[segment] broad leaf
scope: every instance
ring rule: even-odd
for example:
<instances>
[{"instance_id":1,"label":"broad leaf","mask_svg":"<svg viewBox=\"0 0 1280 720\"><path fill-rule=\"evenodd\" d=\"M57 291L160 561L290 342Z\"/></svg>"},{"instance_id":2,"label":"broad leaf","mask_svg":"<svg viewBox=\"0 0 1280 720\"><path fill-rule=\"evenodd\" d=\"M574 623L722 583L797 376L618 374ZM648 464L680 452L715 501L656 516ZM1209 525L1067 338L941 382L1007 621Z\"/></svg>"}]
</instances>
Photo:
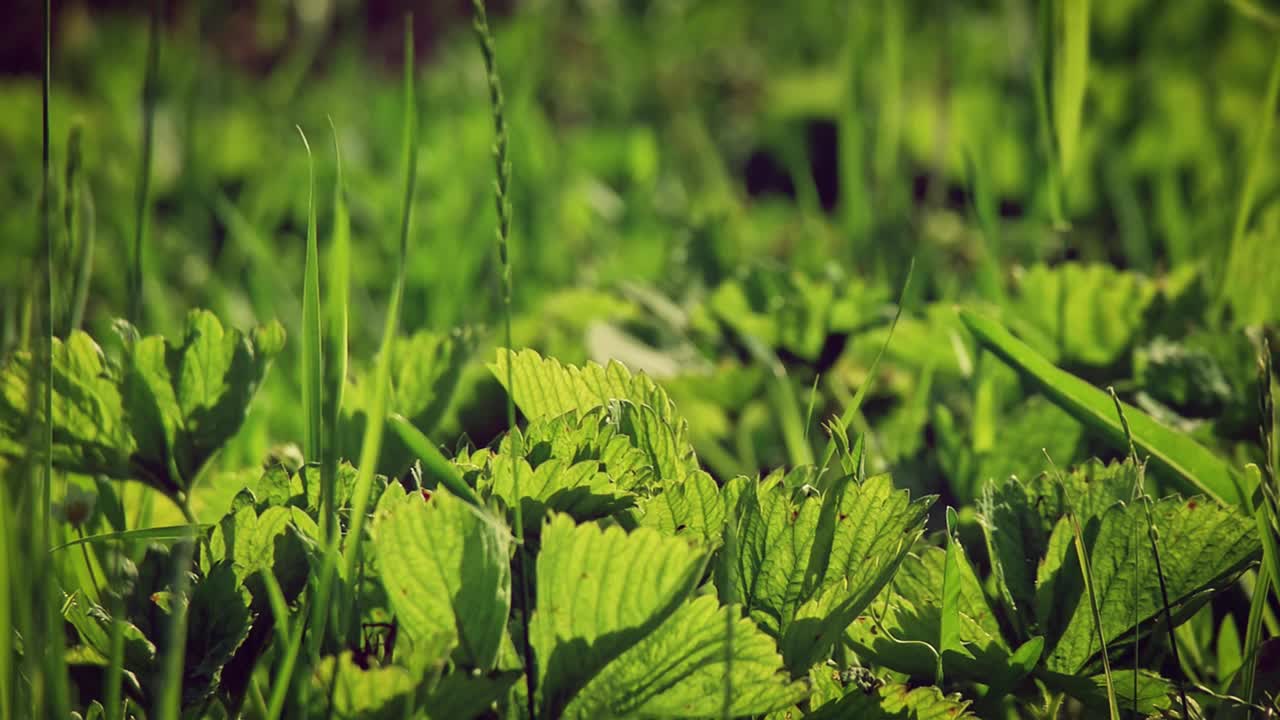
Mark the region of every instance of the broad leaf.
<instances>
[{"instance_id":1,"label":"broad leaf","mask_svg":"<svg viewBox=\"0 0 1280 720\"><path fill-rule=\"evenodd\" d=\"M629 535L617 526L602 530L594 525L575 526L570 517L557 513L542 529L542 548L537 560L537 603L528 632L537 658L541 706L548 717L555 717L589 681L609 663L654 631L684 603L702 575L707 555L698 543L664 536L651 528L640 528Z\"/></svg>"},{"instance_id":2,"label":"broad leaf","mask_svg":"<svg viewBox=\"0 0 1280 720\"><path fill-rule=\"evenodd\" d=\"M979 580L964 555L955 556L955 639L960 646L939 647L938 639L942 633L947 551L936 547L929 547L907 556L886 592L871 605L869 612L850 625L846 636L852 644L877 662L900 672L923 678L933 678L939 653L942 653L945 674L988 682L998 673L1010 674L1010 651L1001 634L999 624L987 603Z\"/></svg>"},{"instance_id":3,"label":"broad leaf","mask_svg":"<svg viewBox=\"0 0 1280 720\"><path fill-rule=\"evenodd\" d=\"M620 410L626 433L631 435L637 447L649 454L656 469L663 473L665 480L679 480L699 467L690 442L687 424L677 413L674 405L664 390L643 374L633 374L620 364L612 361L606 368L591 362L581 368L561 365L557 360L540 356L534 351L526 349L517 353L500 349L496 363L489 368L506 388L509 363L515 403L527 418L534 420L557 417L571 411L584 414L596 407L615 408L619 401L627 401L635 409Z\"/></svg>"},{"instance_id":4,"label":"broad leaf","mask_svg":"<svg viewBox=\"0 0 1280 720\"><path fill-rule=\"evenodd\" d=\"M654 527L667 534L693 533L702 536L708 545L718 544L723 530L725 515L723 500L713 479L703 471L690 474L683 483L668 483L663 492L654 497L644 505L645 514L641 521L643 525Z\"/></svg>"},{"instance_id":5,"label":"broad leaf","mask_svg":"<svg viewBox=\"0 0 1280 720\"><path fill-rule=\"evenodd\" d=\"M86 334L77 330L65 341L53 339L53 462L61 470L122 479L138 479L170 494L186 491L208 459L240 428L256 388L264 376L270 360L283 346L284 333L278 323L259 328L248 337L233 329L225 329L212 313L197 310L189 313L181 345L173 345L156 336L138 339L135 329L120 321L116 326L127 342L123 368L108 362L100 347ZM16 353L0 373L0 454L20 455L28 414L31 353Z\"/></svg>"},{"instance_id":6,"label":"broad leaf","mask_svg":"<svg viewBox=\"0 0 1280 720\"><path fill-rule=\"evenodd\" d=\"M1174 496L1155 502L1150 511L1157 533L1161 567L1170 604L1176 616L1181 605L1205 601L1202 593L1232 579L1261 553L1255 526L1233 510L1199 496L1185 500ZM1101 617L1103 634L1108 645L1131 632L1137 623L1148 624L1163 612L1162 592L1147 530L1147 511L1139 500L1129 504L1115 504L1103 514L1096 535L1089 544L1089 555ZM1100 650L1087 598L1079 598L1062 635L1046 660L1049 670L1070 674L1078 673Z\"/></svg>"},{"instance_id":7,"label":"broad leaf","mask_svg":"<svg viewBox=\"0 0 1280 720\"><path fill-rule=\"evenodd\" d=\"M772 639L739 615L735 607L720 607L714 596L700 596L673 614L658 628L605 667L572 700L563 714L566 718L629 717L664 717L671 718L720 717L727 697L729 713L734 716L757 715L797 703L808 695L807 683L790 681Z\"/></svg>"},{"instance_id":8,"label":"broad leaf","mask_svg":"<svg viewBox=\"0 0 1280 720\"><path fill-rule=\"evenodd\" d=\"M802 494L798 500L782 484L760 485L743 479L726 486L726 505L735 517L731 520L736 541L735 551L722 553L718 582L721 597L738 599L761 628L778 638L787 666L797 677L826 655L837 638L886 584L922 531L930 498L911 501L907 492L894 490L889 476L876 476L859 485L848 478L839 481L821 498Z\"/></svg>"},{"instance_id":9,"label":"broad leaf","mask_svg":"<svg viewBox=\"0 0 1280 720\"><path fill-rule=\"evenodd\" d=\"M217 566L194 586L189 600L183 674L183 708L203 705L217 689L222 669L249 633L250 615L247 593L242 590L230 565L224 563Z\"/></svg>"},{"instance_id":10,"label":"broad leaf","mask_svg":"<svg viewBox=\"0 0 1280 720\"><path fill-rule=\"evenodd\" d=\"M398 501L393 498L404 493L398 484L392 484L384 495L373 530L375 555L390 604L403 630L417 643L434 644L439 637L449 638L449 645L457 644L467 665L485 670L493 670L511 606L511 582L508 550L510 539L505 524L441 489L425 501L418 492Z\"/></svg>"},{"instance_id":11,"label":"broad leaf","mask_svg":"<svg viewBox=\"0 0 1280 720\"><path fill-rule=\"evenodd\" d=\"M814 720L841 720L845 718L857 718L861 720L962 720L978 717L967 711L970 703L955 695L945 695L935 686L925 686L913 688L899 684L889 684L867 689L855 685L847 688L845 694L838 700L826 704L804 717Z\"/></svg>"}]
</instances>

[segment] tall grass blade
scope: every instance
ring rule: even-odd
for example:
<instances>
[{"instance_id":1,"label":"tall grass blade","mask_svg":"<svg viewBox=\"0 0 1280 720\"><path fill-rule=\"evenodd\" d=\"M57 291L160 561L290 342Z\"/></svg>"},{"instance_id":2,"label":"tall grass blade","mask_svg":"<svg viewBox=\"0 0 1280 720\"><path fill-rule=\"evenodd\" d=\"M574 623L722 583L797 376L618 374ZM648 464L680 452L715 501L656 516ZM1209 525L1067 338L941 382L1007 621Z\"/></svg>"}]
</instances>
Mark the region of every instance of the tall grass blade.
<instances>
[{"instance_id":1,"label":"tall grass blade","mask_svg":"<svg viewBox=\"0 0 1280 720\"><path fill-rule=\"evenodd\" d=\"M309 463L319 463L322 453L321 438L321 384L322 380L321 329L319 281L319 260L315 198L315 175L314 160L309 143L301 127L297 127L307 154L309 177L308 211L304 273L301 351L302 407L305 419L304 458Z\"/></svg>"},{"instance_id":2,"label":"tall grass blade","mask_svg":"<svg viewBox=\"0 0 1280 720\"><path fill-rule=\"evenodd\" d=\"M326 543L332 543L336 535L335 485L339 460L338 431L348 365L348 341L350 268L350 223L343 182L341 155L336 127L330 117L330 125L333 137L336 171L333 205L333 238L329 253L327 288L324 311L325 317L323 357L324 383L322 395L323 423L321 442L322 530Z\"/></svg>"},{"instance_id":3,"label":"tall grass blade","mask_svg":"<svg viewBox=\"0 0 1280 720\"><path fill-rule=\"evenodd\" d=\"M915 259L911 258L898 302L897 307L884 343L877 353L864 380L860 385L854 396L837 421L841 433L846 432L848 427L852 424L876 374L880 363L891 341L899 319L903 311L908 292L910 288L915 266ZM833 433L828 442L818 474L819 482L825 473L838 448L837 437Z\"/></svg>"},{"instance_id":4,"label":"tall grass blade","mask_svg":"<svg viewBox=\"0 0 1280 720\"><path fill-rule=\"evenodd\" d=\"M509 135L506 123L505 101L497 65L496 46L488 21L484 0L472 0L473 25L485 65L494 129L493 155L495 166L495 206L497 218L496 236L501 276L504 346L512 351L512 311L513 277L510 244L512 210L509 196L512 168L508 152ZM513 510L514 530L522 566L519 583L521 605L527 627L531 608L528 576L532 571L531 557L524 543L524 528L522 502L516 500ZM531 643L527 631L523 636L522 651L526 683L526 709L531 720L536 719L535 673ZM506 378L506 412L509 432L515 432L516 424L512 363L507 363ZM514 460L510 463L514 498L522 497L515 458L522 451L514 441L509 444Z\"/></svg>"},{"instance_id":5,"label":"tall grass blade","mask_svg":"<svg viewBox=\"0 0 1280 720\"><path fill-rule=\"evenodd\" d=\"M365 429L351 505L351 522L342 559L346 577L353 578L360 558L363 532L377 462L380 452L389 392L391 358L399 324L399 315L403 297L408 244L412 218L412 204L417 178L417 109L415 95L413 22L411 14L406 16L405 36L403 140L401 154L405 174L400 230L399 258L374 375L374 396L368 412L369 421ZM333 580L332 571L326 571L320 600L325 603ZM344 624L338 631L345 632L350 610L344 605Z\"/></svg>"},{"instance_id":6,"label":"tall grass blade","mask_svg":"<svg viewBox=\"0 0 1280 720\"><path fill-rule=\"evenodd\" d=\"M1275 160L1267 150L1271 145L1271 135L1280 94L1280 40L1277 40L1276 53L1271 66L1265 97L1257 115L1260 123L1251 149L1251 161L1241 189L1233 226L1223 278L1256 277L1252 264L1257 262L1258 252L1251 244L1247 232L1249 222L1264 170ZM1238 286L1236 282L1220 282L1219 310L1234 299L1227 294ZM1252 283L1248 283L1251 295L1259 290ZM1275 242L1258 237L1256 243Z\"/></svg>"},{"instance_id":7,"label":"tall grass blade","mask_svg":"<svg viewBox=\"0 0 1280 720\"><path fill-rule=\"evenodd\" d=\"M1089 12L1090 0L1052 0L1054 4L1054 31L1052 81L1054 122L1063 176L1069 175L1075 162L1086 88L1089 58Z\"/></svg>"},{"instance_id":8,"label":"tall grass blade","mask_svg":"<svg viewBox=\"0 0 1280 720\"><path fill-rule=\"evenodd\" d=\"M138 172L135 205L134 239L131 271L129 277L129 309L127 317L134 326L141 327L140 319L142 309L144 277L143 256L147 237L150 211L154 125L157 95L157 84L159 57L159 29L161 6L159 0L153 0L151 6L145 76L142 95L143 113L142 150Z\"/></svg>"},{"instance_id":9,"label":"tall grass blade","mask_svg":"<svg viewBox=\"0 0 1280 720\"><path fill-rule=\"evenodd\" d=\"M95 244L95 210L91 193L83 175L83 127L77 122L69 133L64 196L64 224L68 246L74 249L77 256L76 273L62 330L63 337L82 326L91 281Z\"/></svg>"},{"instance_id":10,"label":"tall grass blade","mask_svg":"<svg viewBox=\"0 0 1280 720\"><path fill-rule=\"evenodd\" d=\"M484 505L471 486L466 483L457 467L444 456L434 443L406 418L396 413L391 413L386 421L410 450L414 452L421 461L424 475L436 481L447 488L455 495L478 508Z\"/></svg>"},{"instance_id":11,"label":"tall grass blade","mask_svg":"<svg viewBox=\"0 0 1280 720\"><path fill-rule=\"evenodd\" d=\"M1088 383L1056 367L1010 333L997 322L968 310L960 310L960 318L981 344L1028 379L1055 404L1120 448L1125 448L1126 436L1106 394ZM1220 501L1247 507L1248 496L1230 466L1191 438L1162 425L1135 407L1122 404L1132 432L1133 442L1139 450L1150 455L1158 465L1182 478L1196 491L1203 492Z\"/></svg>"},{"instance_id":12,"label":"tall grass blade","mask_svg":"<svg viewBox=\"0 0 1280 720\"><path fill-rule=\"evenodd\" d=\"M1171 651L1175 665L1182 666L1179 650L1179 644L1175 633L1176 627L1171 610L1166 578L1163 569L1159 547L1159 532L1152 513L1152 500L1145 490L1145 467L1140 464L1130 427L1126 417L1123 405L1113 387L1108 387L1107 390L1112 400L1127 443L1129 460L1133 463L1136 469L1135 486L1135 501L1142 503L1144 508L1148 540L1150 544L1162 600L1162 607L1167 629ZM1137 663L1139 659L1138 646L1138 623L1134 622L1135 658L1134 702L1137 703ZM1178 685L1183 717L1190 717L1184 684L1179 680ZM1139 571L1135 566L1135 577ZM1135 559L1141 556L1135 552Z\"/></svg>"},{"instance_id":13,"label":"tall grass blade","mask_svg":"<svg viewBox=\"0 0 1280 720\"><path fill-rule=\"evenodd\" d=\"M0 628L7 629L0 633L0 718L7 720L16 716L13 711L14 691L14 680L17 676L14 670L14 630L23 630L17 626L13 605L13 593L22 591L12 581L11 568L21 567L22 558L12 533L10 509L15 507L9 502L7 482L0 482Z\"/></svg>"}]
</instances>

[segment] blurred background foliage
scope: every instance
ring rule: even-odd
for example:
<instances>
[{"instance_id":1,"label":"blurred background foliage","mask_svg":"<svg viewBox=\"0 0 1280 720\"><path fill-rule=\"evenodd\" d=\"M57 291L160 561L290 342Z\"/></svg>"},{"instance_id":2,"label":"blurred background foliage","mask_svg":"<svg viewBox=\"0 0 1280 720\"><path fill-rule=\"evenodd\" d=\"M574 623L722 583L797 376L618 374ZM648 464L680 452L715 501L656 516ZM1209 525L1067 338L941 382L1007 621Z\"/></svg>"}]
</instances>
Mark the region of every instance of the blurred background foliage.
<instances>
[{"instance_id":1,"label":"blurred background foliage","mask_svg":"<svg viewBox=\"0 0 1280 720\"><path fill-rule=\"evenodd\" d=\"M1254 452L1253 346L1280 315L1280 137L1262 133L1280 40L1280 5L1272 2L1113 0L1092 3L1082 124L1070 167L1063 167L1052 121L1052 24L1035 0L803 0L532 0L497 4L492 9L512 135L516 341L571 363L617 358L664 381L689 419L701 459L719 478L795 461L824 440L820 422L847 404L884 340L910 258L917 262L901 324L855 426L868 431L873 464L895 468L903 482L970 501L986 478L1039 471L1044 447L1060 464L1111 452L972 342L951 311L957 301L981 305L1050 359L1240 459ZM321 188L332 187L335 166L326 117L337 127L356 250L351 298L352 438L359 438L361 386L381 329L396 253L400 179L398 62L403 12L415 12L421 145L402 329L416 340L396 359L397 407L441 444L486 443L505 426L500 389L481 364L493 358L498 300L493 228L490 108L465 2L302 0L295 2L158 2L160 26L149 234L144 255L143 331L177 336L188 308L208 307L236 328L276 319L299 337L308 162L294 125L312 137ZM138 195L149 6L142 2L55 2L52 109L53 162L61 189L72 126L83 128L81 170L92 202L95 248L84 326L99 338L125 310ZM0 61L0 348L12 349L29 337L26 296L37 239L40 160L39 3L8 3ZM296 341L288 343L249 421L221 459L228 468L259 462L273 444L302 438ZM805 414L803 442L791 443L779 418L791 407ZM62 234L59 265L69 279L81 253ZM322 253L328 237L329 194L318 195ZM1247 178L1257 165L1242 233L1235 232Z\"/></svg>"}]
</instances>

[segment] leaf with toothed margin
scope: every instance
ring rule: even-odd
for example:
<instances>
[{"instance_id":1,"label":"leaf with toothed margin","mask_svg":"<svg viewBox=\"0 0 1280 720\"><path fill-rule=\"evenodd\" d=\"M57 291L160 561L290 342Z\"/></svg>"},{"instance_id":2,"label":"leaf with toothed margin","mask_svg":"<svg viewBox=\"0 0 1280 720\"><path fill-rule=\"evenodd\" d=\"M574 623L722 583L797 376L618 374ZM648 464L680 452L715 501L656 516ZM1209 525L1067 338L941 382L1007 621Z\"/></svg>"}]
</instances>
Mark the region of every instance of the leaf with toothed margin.
<instances>
[{"instance_id":1,"label":"leaf with toothed margin","mask_svg":"<svg viewBox=\"0 0 1280 720\"><path fill-rule=\"evenodd\" d=\"M610 362L607 367L590 362L582 367L566 366L552 358L544 358L535 351L526 349L516 353L502 348L490 369L501 384L506 388L509 368L514 386L513 399L526 418L534 420L556 417L572 411L583 414L601 406L617 413L623 432L631 436L636 446L648 454L664 480L681 481L688 473L698 469L697 460L690 442L687 423L678 413L666 392L644 374L633 374L618 362Z\"/></svg>"},{"instance_id":2,"label":"leaf with toothed margin","mask_svg":"<svg viewBox=\"0 0 1280 720\"><path fill-rule=\"evenodd\" d=\"M391 483L380 501L373 530L375 555L389 602L405 632L417 642L433 646L436 638L445 637L458 646L465 664L485 671L494 669L511 605L511 581L509 559L509 535L503 522L440 488L427 501L417 492L405 495L399 484Z\"/></svg>"},{"instance_id":3,"label":"leaf with toothed margin","mask_svg":"<svg viewBox=\"0 0 1280 720\"><path fill-rule=\"evenodd\" d=\"M733 549L721 553L716 582L721 598L741 601L756 624L778 639L787 666L797 678L824 657L849 625L891 578L913 543L921 536L931 497L912 501L907 492L895 490L889 476L876 476L859 485L850 478L839 479L823 497L791 492L779 484L762 485L745 479L726 485L726 499L735 538Z\"/></svg>"},{"instance_id":4,"label":"leaf with toothed margin","mask_svg":"<svg viewBox=\"0 0 1280 720\"><path fill-rule=\"evenodd\" d=\"M664 536L651 528L640 528L629 534L616 525L603 530L589 523L577 527L568 515L556 514L542 527L542 548L536 561L537 603L529 628L529 637L537 659L539 702L545 717L555 717L610 663L655 631L683 605L695 588L706 565L707 553L700 543Z\"/></svg>"},{"instance_id":5,"label":"leaf with toothed margin","mask_svg":"<svg viewBox=\"0 0 1280 720\"><path fill-rule=\"evenodd\" d=\"M658 628L603 668L568 704L562 718L634 717L661 718L718 717L724 710L726 675L732 691L729 713L736 717L761 714L797 703L809 696L808 683L790 680L773 640L740 615L736 606L720 607L715 597L702 595L681 607Z\"/></svg>"}]
</instances>

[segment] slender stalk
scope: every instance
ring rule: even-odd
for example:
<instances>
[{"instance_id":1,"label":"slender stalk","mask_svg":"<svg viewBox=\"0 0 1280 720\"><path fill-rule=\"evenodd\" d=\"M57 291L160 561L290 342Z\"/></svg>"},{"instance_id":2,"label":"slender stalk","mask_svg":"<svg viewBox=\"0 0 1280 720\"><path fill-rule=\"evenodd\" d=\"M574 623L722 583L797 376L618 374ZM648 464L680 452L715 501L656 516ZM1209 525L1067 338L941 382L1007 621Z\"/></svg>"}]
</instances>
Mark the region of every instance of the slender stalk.
<instances>
[{"instance_id":1,"label":"slender stalk","mask_svg":"<svg viewBox=\"0 0 1280 720\"><path fill-rule=\"evenodd\" d=\"M136 326L140 326L143 288L143 252L148 231L150 204L155 107L156 103L158 67L160 0L153 0L150 17L146 71L143 89L143 116L142 153L140 161L135 209L135 229L132 259L133 263L129 279L129 321Z\"/></svg>"},{"instance_id":2,"label":"slender stalk","mask_svg":"<svg viewBox=\"0 0 1280 720\"><path fill-rule=\"evenodd\" d=\"M474 27L485 64L495 135L493 150L496 174L495 189L495 202L498 224L496 236L501 275L504 346L512 351L512 319L513 274L510 253L511 207L509 195L512 170L508 150L509 136L505 114L505 102L497 66L496 49L483 0L473 0ZM514 440L519 436L513 433L510 445L512 482L514 498L514 534L517 540L522 569L519 578L519 588L525 620L522 648L525 671L527 711L531 719L537 717L535 694L535 673L532 650L527 630L530 608L528 574L534 571L524 540L524 528L517 459L521 451ZM516 429L512 362L506 363L506 409L509 433Z\"/></svg>"},{"instance_id":3,"label":"slender stalk","mask_svg":"<svg viewBox=\"0 0 1280 720\"><path fill-rule=\"evenodd\" d=\"M297 127L307 154L309 173L308 215L306 235L303 298L301 368L302 384L302 405L305 422L304 456L307 463L318 463L322 457L321 430L321 388L323 368L323 359L321 353L321 331L319 273L319 258L316 223L314 159L304 131Z\"/></svg>"}]
</instances>

